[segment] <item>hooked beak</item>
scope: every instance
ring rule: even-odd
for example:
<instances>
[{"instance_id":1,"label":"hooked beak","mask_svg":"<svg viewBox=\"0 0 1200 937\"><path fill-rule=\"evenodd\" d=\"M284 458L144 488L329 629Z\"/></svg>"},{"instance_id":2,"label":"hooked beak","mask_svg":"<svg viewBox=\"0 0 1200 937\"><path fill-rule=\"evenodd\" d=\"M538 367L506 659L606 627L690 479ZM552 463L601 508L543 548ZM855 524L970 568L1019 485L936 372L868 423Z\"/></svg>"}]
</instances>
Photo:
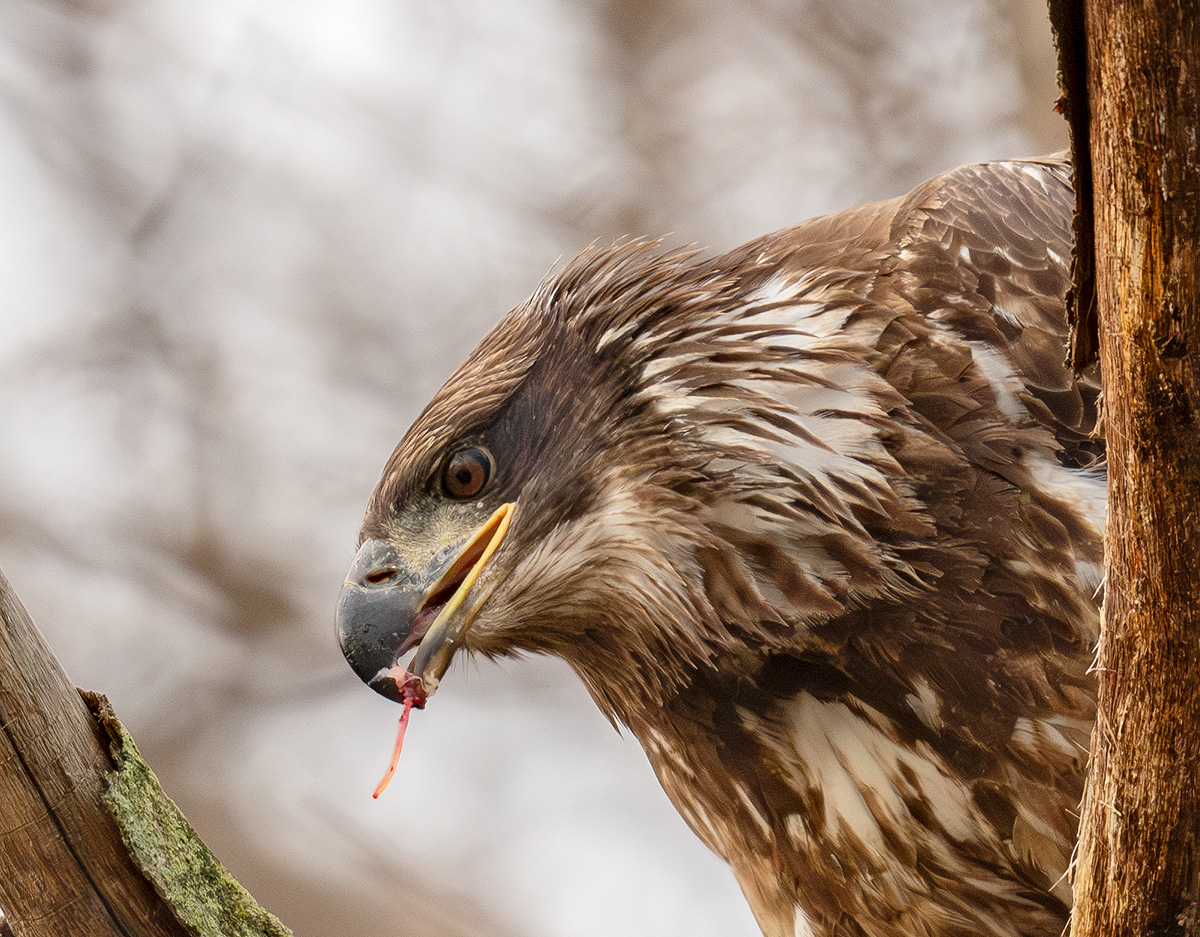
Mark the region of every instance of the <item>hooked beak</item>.
<instances>
[{"instance_id":1,"label":"hooked beak","mask_svg":"<svg viewBox=\"0 0 1200 937\"><path fill-rule=\"evenodd\" d=\"M420 572L408 569L394 546L382 540L365 540L355 557L337 603L336 628L340 646L355 673L374 690L397 702L414 697L418 709L435 689L449 665L460 638L471 623L455 617L466 596L507 533L515 505L511 503L500 506L466 542L453 544L438 553ZM400 660L415 647L416 653L407 668Z\"/></svg>"}]
</instances>

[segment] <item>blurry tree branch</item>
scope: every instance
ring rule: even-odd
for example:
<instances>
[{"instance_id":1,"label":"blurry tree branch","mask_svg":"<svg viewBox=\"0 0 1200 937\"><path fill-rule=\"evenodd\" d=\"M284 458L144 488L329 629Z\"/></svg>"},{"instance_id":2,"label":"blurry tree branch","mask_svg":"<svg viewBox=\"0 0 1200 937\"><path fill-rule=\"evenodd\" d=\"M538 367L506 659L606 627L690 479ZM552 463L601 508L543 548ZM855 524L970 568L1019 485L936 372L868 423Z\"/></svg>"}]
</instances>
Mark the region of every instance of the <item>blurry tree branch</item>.
<instances>
[{"instance_id":1,"label":"blurry tree branch","mask_svg":"<svg viewBox=\"0 0 1200 937\"><path fill-rule=\"evenodd\" d=\"M180 937L206 935L243 935L247 937L285 937L291 933L257 904L214 859L158 784L103 697L76 692L7 582L0 573L0 908L11 937L106 937Z\"/></svg>"}]
</instances>

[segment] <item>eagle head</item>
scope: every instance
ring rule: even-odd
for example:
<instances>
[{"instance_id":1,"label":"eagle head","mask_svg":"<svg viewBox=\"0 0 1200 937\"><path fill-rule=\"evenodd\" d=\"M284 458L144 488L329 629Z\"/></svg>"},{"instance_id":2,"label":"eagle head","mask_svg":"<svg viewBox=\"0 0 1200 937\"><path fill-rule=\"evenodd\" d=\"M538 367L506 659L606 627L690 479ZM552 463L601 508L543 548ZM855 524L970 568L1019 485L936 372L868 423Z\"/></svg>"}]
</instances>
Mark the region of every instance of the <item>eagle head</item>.
<instances>
[{"instance_id":1,"label":"eagle head","mask_svg":"<svg viewBox=\"0 0 1200 937\"><path fill-rule=\"evenodd\" d=\"M491 656L520 652L555 654L572 664L609 717L627 718L631 705L659 705L701 668L751 645L763 647L805 615L804 602L772 611L747 567L768 562L772 546L764 541L757 561L741 556L719 536L722 503L740 493L767 498L773 485L752 435L770 431L772 401L764 396L755 404L763 426L742 425L728 400L739 391L727 383L734 373L770 368L773 355L760 347L765 325L747 326L713 311L771 305L767 269L753 266L734 275L684 254L667 254L648 241L586 252L501 322L455 372L400 442L370 500L358 550L337 605L337 632L344 653L358 676L389 699L412 694L423 704L459 649ZM810 584L810 613L828 615L834 602L827 590ZM717 574L734 595L711 597L708 588ZM788 483L779 468L775 487Z\"/></svg>"}]
</instances>

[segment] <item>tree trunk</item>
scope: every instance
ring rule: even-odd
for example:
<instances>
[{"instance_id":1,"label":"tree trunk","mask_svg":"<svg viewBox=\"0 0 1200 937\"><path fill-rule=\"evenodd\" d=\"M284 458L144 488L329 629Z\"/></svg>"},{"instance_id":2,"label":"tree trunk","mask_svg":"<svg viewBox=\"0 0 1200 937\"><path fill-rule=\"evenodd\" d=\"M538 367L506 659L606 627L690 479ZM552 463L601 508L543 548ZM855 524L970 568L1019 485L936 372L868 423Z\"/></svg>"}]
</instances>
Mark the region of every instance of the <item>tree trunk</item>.
<instances>
[{"instance_id":1,"label":"tree trunk","mask_svg":"<svg viewBox=\"0 0 1200 937\"><path fill-rule=\"evenodd\" d=\"M1197 902L1200 898L1200 312L1196 305L1200 226L1200 0L1086 0L1088 122L1095 216L1095 269L1109 467L1109 487L1104 618L1098 659L1099 707L1075 873L1074 937L1198 935Z\"/></svg>"}]
</instances>

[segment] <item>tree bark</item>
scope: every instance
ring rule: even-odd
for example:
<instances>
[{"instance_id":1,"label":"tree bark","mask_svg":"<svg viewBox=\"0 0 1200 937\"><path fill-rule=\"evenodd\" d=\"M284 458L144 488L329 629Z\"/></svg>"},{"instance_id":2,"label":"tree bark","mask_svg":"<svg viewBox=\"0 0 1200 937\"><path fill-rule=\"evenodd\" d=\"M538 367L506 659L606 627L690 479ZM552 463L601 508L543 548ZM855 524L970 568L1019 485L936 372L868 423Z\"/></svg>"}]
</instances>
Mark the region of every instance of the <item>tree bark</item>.
<instances>
[{"instance_id":1,"label":"tree bark","mask_svg":"<svg viewBox=\"0 0 1200 937\"><path fill-rule=\"evenodd\" d=\"M1094 187L1096 279L1109 466L1109 487L1104 618L1098 657L1099 709L1083 811L1075 877L1074 937L1199 935L1200 851L1200 317L1196 294L1200 248L1200 0L1089 0L1085 3L1090 150Z\"/></svg>"},{"instance_id":2,"label":"tree bark","mask_svg":"<svg viewBox=\"0 0 1200 937\"><path fill-rule=\"evenodd\" d=\"M158 784L102 697L80 698L6 581L0 573L0 908L3 912L0 934L15 937L199 937L290 937L290 932L254 903L205 848Z\"/></svg>"}]
</instances>

